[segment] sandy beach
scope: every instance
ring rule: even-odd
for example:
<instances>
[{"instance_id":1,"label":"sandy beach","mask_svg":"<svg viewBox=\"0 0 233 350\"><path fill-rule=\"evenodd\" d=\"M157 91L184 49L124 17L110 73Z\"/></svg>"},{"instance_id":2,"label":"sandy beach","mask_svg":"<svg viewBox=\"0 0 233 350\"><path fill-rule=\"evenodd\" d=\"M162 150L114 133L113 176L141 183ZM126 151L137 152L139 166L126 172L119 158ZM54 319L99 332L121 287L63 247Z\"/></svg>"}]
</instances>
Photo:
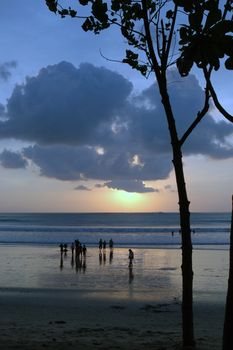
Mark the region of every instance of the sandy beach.
<instances>
[{"instance_id":1,"label":"sandy beach","mask_svg":"<svg viewBox=\"0 0 233 350\"><path fill-rule=\"evenodd\" d=\"M72 266L69 252L63 261L62 268L58 249L53 247L13 246L1 245L0 250L1 263L0 304L1 309L0 322L0 339L2 349L69 349L73 348L84 349L181 349L181 302L180 251L175 249L135 249L135 258L133 271L129 272L127 257L127 248L116 248L111 263L107 251L105 261L100 259L97 248L88 249L86 268ZM194 266L195 270L194 295L195 333L198 349L221 349L221 342L226 288L227 264L227 251L215 250L195 250L194 255Z\"/></svg>"}]
</instances>

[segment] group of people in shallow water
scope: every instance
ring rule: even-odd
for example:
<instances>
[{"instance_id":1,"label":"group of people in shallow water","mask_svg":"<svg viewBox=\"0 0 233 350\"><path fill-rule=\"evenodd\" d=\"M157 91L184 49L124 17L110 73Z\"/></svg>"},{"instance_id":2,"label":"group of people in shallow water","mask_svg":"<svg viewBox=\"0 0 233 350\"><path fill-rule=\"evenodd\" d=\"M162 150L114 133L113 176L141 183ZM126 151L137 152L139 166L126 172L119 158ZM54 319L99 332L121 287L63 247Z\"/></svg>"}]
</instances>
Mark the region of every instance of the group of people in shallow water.
<instances>
[{"instance_id":1,"label":"group of people in shallow water","mask_svg":"<svg viewBox=\"0 0 233 350\"><path fill-rule=\"evenodd\" d=\"M82 269L84 273L86 269L86 259L87 249L85 244L82 245L78 239L71 243L70 249L72 254L71 259L71 265L73 268L75 263L76 267L77 272L78 271ZM68 247L66 243L64 244L62 243L59 245L60 249L61 256L60 261L60 269L64 268L63 267L63 254L66 258L67 255Z\"/></svg>"},{"instance_id":2,"label":"group of people in shallow water","mask_svg":"<svg viewBox=\"0 0 233 350\"><path fill-rule=\"evenodd\" d=\"M100 239L99 242L99 264L101 265L103 261L104 265L106 262L106 250L107 244L105 240ZM110 250L109 255L109 262L111 265L113 258L113 248L114 244L112 239L110 239L108 245Z\"/></svg>"},{"instance_id":3,"label":"group of people in shallow water","mask_svg":"<svg viewBox=\"0 0 233 350\"><path fill-rule=\"evenodd\" d=\"M102 250L102 249L105 250L107 245L106 241L104 239L104 242L101 238L99 241L99 249ZM112 239L110 239L109 242L109 248L112 249L113 249L113 246L114 244Z\"/></svg>"},{"instance_id":4,"label":"group of people in shallow water","mask_svg":"<svg viewBox=\"0 0 233 350\"><path fill-rule=\"evenodd\" d=\"M86 266L86 259L87 249L85 244L81 244L79 240L78 239L73 242L72 242L70 246L71 254L71 264L72 268L76 264L76 269L77 271L82 270L85 272ZM100 239L99 242L99 263L102 264L102 262L106 263L106 254L107 242L104 240ZM129 266L128 264L129 270L130 282L132 282L133 276L132 270L133 268L134 252L130 248L128 252ZM61 270L63 267L63 254L65 257L67 256L68 246L66 243L61 243L59 246L61 255L60 266ZM110 239L108 243L108 246L110 250L109 255L109 263L111 264L113 257L113 253L114 243L112 239Z\"/></svg>"}]
</instances>

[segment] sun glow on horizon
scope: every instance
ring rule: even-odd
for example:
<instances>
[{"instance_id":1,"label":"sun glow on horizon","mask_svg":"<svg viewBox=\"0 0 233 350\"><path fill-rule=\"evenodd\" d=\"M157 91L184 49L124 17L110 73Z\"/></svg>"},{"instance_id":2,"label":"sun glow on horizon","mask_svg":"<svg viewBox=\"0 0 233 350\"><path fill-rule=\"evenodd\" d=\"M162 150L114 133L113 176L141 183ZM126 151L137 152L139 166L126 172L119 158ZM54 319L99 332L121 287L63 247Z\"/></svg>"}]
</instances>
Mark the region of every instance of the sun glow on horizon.
<instances>
[{"instance_id":1,"label":"sun glow on horizon","mask_svg":"<svg viewBox=\"0 0 233 350\"><path fill-rule=\"evenodd\" d=\"M142 195L143 194L132 192L127 192L123 190L113 190L113 200L122 206L122 209L127 210L141 210L142 206L143 208L144 199Z\"/></svg>"}]
</instances>

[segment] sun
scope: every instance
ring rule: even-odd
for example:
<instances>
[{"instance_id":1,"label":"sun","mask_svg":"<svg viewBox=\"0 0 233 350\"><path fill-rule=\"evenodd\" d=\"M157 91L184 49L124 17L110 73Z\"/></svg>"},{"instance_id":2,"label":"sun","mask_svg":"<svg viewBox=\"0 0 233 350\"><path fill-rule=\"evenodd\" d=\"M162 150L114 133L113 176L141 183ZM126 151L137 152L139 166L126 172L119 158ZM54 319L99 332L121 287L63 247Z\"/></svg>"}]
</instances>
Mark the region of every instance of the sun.
<instances>
[{"instance_id":1,"label":"sun","mask_svg":"<svg viewBox=\"0 0 233 350\"><path fill-rule=\"evenodd\" d=\"M122 207L122 209L131 211L140 209L142 202L142 195L138 193L131 192L127 192L122 190L114 190L113 193L113 197L115 202Z\"/></svg>"}]
</instances>

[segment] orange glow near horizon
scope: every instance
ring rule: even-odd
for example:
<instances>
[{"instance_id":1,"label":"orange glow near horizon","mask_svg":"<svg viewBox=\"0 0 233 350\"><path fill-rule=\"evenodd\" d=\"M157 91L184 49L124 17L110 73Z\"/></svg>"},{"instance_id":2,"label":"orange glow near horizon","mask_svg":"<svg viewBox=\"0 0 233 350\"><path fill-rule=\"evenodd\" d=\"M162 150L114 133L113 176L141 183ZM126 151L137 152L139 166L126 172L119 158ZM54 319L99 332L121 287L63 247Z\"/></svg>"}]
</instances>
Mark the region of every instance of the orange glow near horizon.
<instances>
[{"instance_id":1,"label":"orange glow near horizon","mask_svg":"<svg viewBox=\"0 0 233 350\"><path fill-rule=\"evenodd\" d=\"M131 193L121 190L115 190L114 189L112 198L114 202L124 210L131 211L138 211L142 210L143 206L144 199L142 195L143 194L135 193Z\"/></svg>"}]
</instances>

